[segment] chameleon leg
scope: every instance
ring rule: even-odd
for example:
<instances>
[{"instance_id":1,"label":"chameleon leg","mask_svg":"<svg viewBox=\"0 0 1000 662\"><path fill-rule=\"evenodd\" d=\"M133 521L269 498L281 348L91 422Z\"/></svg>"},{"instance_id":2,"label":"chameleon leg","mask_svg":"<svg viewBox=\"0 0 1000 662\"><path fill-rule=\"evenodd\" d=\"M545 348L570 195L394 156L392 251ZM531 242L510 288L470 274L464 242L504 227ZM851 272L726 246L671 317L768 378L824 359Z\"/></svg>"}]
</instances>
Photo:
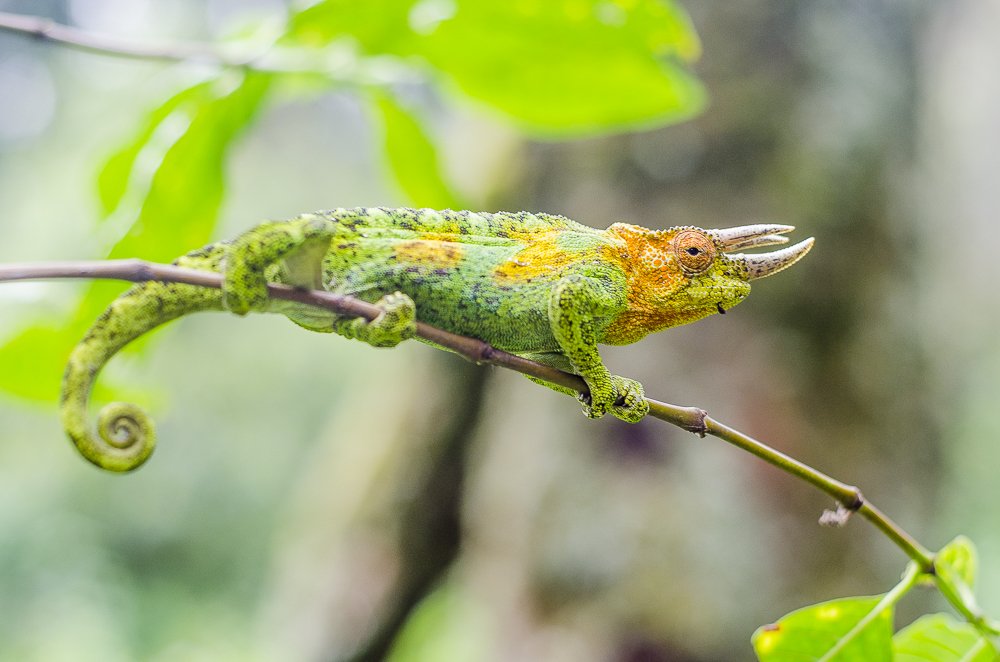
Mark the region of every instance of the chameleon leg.
<instances>
[{"instance_id":1,"label":"chameleon leg","mask_svg":"<svg viewBox=\"0 0 1000 662\"><path fill-rule=\"evenodd\" d=\"M224 279L222 288L224 308L242 316L251 311L262 312L268 309L269 301L266 287L269 275L274 273L272 267L280 263L282 281L301 287L322 288L322 261L338 228L336 221L315 215L305 215L296 219L263 224L244 233L229 246L225 260Z\"/></svg>"},{"instance_id":2,"label":"chameleon leg","mask_svg":"<svg viewBox=\"0 0 1000 662\"><path fill-rule=\"evenodd\" d=\"M412 338L416 332L416 309L413 300L407 295L397 292L382 297L375 305L382 309L381 314L370 322L362 318L336 318L333 323L333 331L343 336L360 340L376 347L392 347L407 339Z\"/></svg>"},{"instance_id":3,"label":"chameleon leg","mask_svg":"<svg viewBox=\"0 0 1000 662\"><path fill-rule=\"evenodd\" d=\"M584 402L584 413L590 418L598 418L609 412L619 419L629 422L638 422L649 412L641 383L611 374L603 363L597 349L597 336L593 320L615 309L615 300L596 280L580 276L571 276L563 280L554 288L549 304L549 318L553 333L563 353L573 368L587 383L590 393L589 402Z\"/></svg>"}]
</instances>

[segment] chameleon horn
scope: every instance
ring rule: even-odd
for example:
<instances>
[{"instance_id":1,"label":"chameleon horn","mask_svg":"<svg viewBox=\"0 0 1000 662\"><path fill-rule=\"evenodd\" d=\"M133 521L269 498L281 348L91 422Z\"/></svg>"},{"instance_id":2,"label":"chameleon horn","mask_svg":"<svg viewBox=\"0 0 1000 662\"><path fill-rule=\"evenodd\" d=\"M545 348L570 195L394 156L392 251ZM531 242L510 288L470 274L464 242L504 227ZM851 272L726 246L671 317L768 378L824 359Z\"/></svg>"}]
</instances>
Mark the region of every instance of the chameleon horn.
<instances>
[{"instance_id":1,"label":"chameleon horn","mask_svg":"<svg viewBox=\"0 0 1000 662\"><path fill-rule=\"evenodd\" d=\"M780 235L793 231L795 226L775 224L757 224L730 228L709 230L708 234L720 245L724 251L733 250L740 250L748 248L787 243L788 238Z\"/></svg>"},{"instance_id":2,"label":"chameleon horn","mask_svg":"<svg viewBox=\"0 0 1000 662\"><path fill-rule=\"evenodd\" d=\"M786 248L762 254L726 254L730 259L746 269L748 279L753 280L763 278L790 267L807 254L814 244L814 238L810 238Z\"/></svg>"}]
</instances>

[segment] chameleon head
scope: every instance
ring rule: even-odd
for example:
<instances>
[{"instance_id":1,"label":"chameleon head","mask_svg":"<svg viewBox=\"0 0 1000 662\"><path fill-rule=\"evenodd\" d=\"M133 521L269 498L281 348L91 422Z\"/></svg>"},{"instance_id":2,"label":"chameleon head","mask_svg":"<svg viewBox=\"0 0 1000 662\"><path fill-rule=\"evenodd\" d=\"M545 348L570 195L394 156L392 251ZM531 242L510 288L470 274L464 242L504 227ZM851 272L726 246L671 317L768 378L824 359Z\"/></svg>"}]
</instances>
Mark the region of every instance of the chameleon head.
<instances>
[{"instance_id":1,"label":"chameleon head","mask_svg":"<svg viewBox=\"0 0 1000 662\"><path fill-rule=\"evenodd\" d=\"M723 313L746 298L750 291L750 281L765 277L789 267L802 258L812 247L814 239L810 238L792 246L766 253L748 254L737 252L746 249L786 243L788 239L782 235L792 231L792 226L772 224L750 225L724 229L706 230L694 227L676 227L665 230L650 230L627 224L616 224L611 229L627 242L629 258L629 311L610 331L609 342L632 342L650 332L695 321L715 313Z\"/></svg>"},{"instance_id":2,"label":"chameleon head","mask_svg":"<svg viewBox=\"0 0 1000 662\"><path fill-rule=\"evenodd\" d=\"M733 251L787 243L788 238L781 235L795 230L793 226L773 224L759 224L722 229L707 230L691 227L677 228L666 231L672 234L670 246L677 265L684 277L675 293L674 306L691 309L695 319L717 312L722 313L743 300L750 293L750 281L766 277L793 265L808 253L815 241L811 237L792 246L766 253L746 254Z\"/></svg>"}]
</instances>

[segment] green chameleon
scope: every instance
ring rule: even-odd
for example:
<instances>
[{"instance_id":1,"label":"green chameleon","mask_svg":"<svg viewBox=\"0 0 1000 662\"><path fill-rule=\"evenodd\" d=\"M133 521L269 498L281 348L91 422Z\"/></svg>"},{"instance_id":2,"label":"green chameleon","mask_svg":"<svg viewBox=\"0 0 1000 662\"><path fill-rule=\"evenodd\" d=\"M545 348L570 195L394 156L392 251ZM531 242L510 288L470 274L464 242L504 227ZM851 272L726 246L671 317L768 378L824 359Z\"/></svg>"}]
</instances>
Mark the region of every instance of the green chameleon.
<instances>
[{"instance_id":1,"label":"green chameleon","mask_svg":"<svg viewBox=\"0 0 1000 662\"><path fill-rule=\"evenodd\" d=\"M600 231L559 216L527 213L482 213L420 209L352 208L305 214L293 220L264 223L231 242L214 243L175 260L178 266L223 273L222 291L189 285L155 282L138 283L111 304L69 356L61 397L62 421L71 439L90 462L113 471L130 471L144 462L153 450L154 436L151 419L135 405L115 402L101 409L95 436L86 420L89 395L100 368L124 345L155 327L190 312L225 309L240 315L250 312L279 312L309 330L335 333L387 348L414 336L416 320L488 342L497 348L580 375L589 387L583 410L592 419L608 413L628 422L640 421L648 410L641 383L609 373L598 354L598 344L630 344L652 332L727 311L748 296L751 282L793 265L811 249L813 239L765 254L736 254L724 252L787 242L788 225L753 225L712 231L687 226L655 231L620 222ZM338 292L377 304L383 312L372 321L340 316L326 310L267 297L268 282Z\"/></svg>"}]
</instances>

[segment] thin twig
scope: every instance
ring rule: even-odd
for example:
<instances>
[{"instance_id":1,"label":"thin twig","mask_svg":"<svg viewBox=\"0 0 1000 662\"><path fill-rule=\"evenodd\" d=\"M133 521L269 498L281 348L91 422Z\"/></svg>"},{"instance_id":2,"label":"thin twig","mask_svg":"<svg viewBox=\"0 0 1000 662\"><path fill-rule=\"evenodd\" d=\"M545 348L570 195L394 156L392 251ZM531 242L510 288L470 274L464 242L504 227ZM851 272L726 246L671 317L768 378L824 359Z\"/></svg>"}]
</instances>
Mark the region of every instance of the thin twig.
<instances>
[{"instance_id":1,"label":"thin twig","mask_svg":"<svg viewBox=\"0 0 1000 662\"><path fill-rule=\"evenodd\" d=\"M0 12L0 30L17 33L44 41L56 43L85 52L144 60L178 62L195 61L227 67L242 68L255 67L254 62L256 57L236 57L222 52L214 45L189 43L149 44L107 35L97 34L55 22L41 17Z\"/></svg>"},{"instance_id":2,"label":"thin twig","mask_svg":"<svg viewBox=\"0 0 1000 662\"><path fill-rule=\"evenodd\" d=\"M801 479L830 495L847 511L857 512L873 524L916 563L923 573L934 573L933 554L862 496L860 491L711 418L703 409L669 404L650 399L650 415L654 417L700 435L711 434L760 458L783 471ZM37 263L0 265L0 281L51 279L99 278L138 282L151 280L220 288L223 278L217 273L194 270L136 260ZM451 333L418 321L417 336L455 352L475 363L495 365L572 389L582 394L588 394L587 385L581 377L499 350L480 340ZM317 306L341 314L373 319L381 312L378 307L351 297L323 291L297 289L286 285L268 284L271 297Z\"/></svg>"}]
</instances>

